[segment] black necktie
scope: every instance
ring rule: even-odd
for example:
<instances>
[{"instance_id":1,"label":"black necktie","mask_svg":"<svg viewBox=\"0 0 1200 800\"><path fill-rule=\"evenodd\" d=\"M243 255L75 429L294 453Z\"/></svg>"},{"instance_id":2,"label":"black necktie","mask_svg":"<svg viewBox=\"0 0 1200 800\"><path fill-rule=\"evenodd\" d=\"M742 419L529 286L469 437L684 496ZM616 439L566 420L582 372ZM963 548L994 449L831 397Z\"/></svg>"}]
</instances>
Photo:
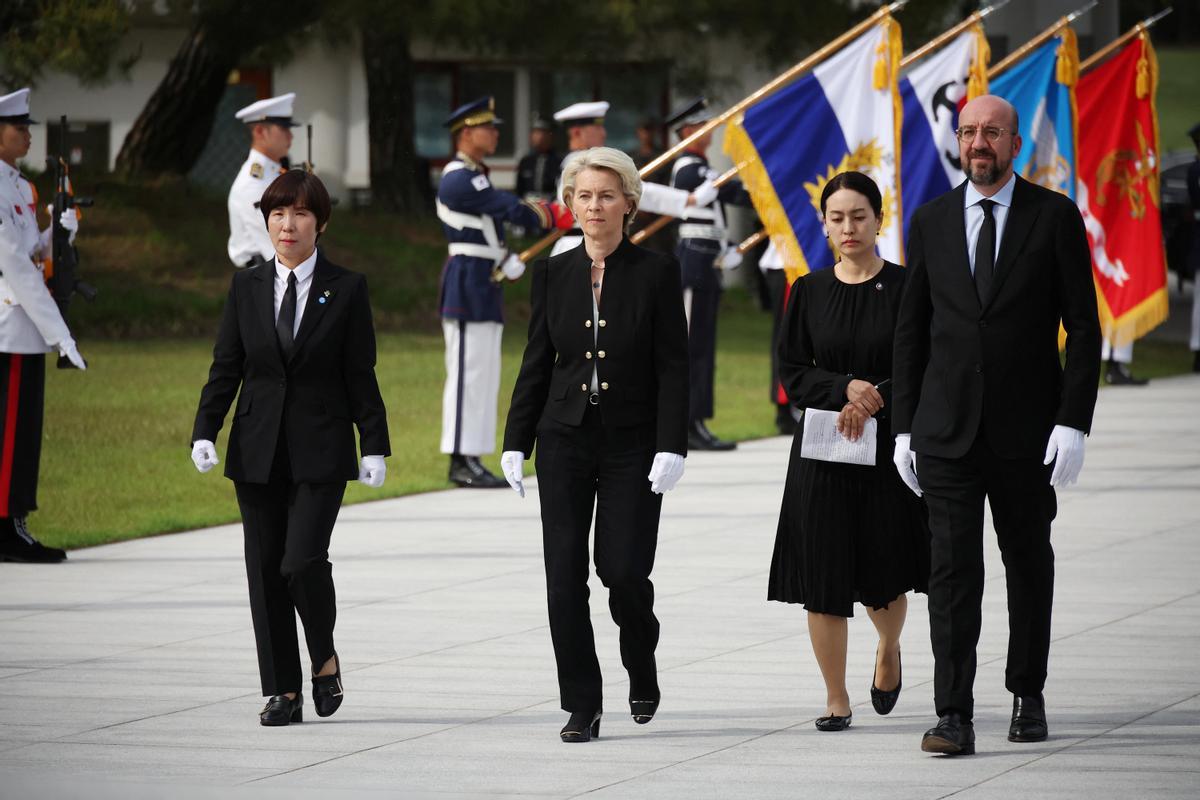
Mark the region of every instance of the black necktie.
<instances>
[{"instance_id":1,"label":"black necktie","mask_svg":"<svg viewBox=\"0 0 1200 800\"><path fill-rule=\"evenodd\" d=\"M989 297L994 270L994 265L996 241L996 231L995 218L992 210L996 203L988 199L984 199L978 202L984 213L983 221L976 244L974 264L974 279L980 302L986 304Z\"/></svg>"},{"instance_id":2,"label":"black necktie","mask_svg":"<svg viewBox=\"0 0 1200 800\"><path fill-rule=\"evenodd\" d=\"M287 288L283 297L276 325L277 336L282 353L286 357L290 356L294 341L294 329L297 301L297 282L295 272L291 271L288 277Z\"/></svg>"}]
</instances>

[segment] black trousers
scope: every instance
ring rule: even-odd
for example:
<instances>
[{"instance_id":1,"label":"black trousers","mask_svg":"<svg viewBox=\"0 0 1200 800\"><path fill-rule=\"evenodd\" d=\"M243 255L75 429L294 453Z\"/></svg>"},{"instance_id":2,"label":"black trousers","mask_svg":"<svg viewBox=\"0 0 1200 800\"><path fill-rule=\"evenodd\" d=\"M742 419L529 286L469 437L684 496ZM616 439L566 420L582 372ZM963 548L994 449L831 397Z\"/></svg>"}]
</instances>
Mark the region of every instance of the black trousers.
<instances>
[{"instance_id":1,"label":"black trousers","mask_svg":"<svg viewBox=\"0 0 1200 800\"><path fill-rule=\"evenodd\" d=\"M717 319L722 291L721 276L713 263L722 246L715 241L699 239L685 239L680 242L676 252L681 265L685 298L690 291L690 304L688 312L689 421L706 420L714 415L715 356L717 337Z\"/></svg>"},{"instance_id":2,"label":"black trousers","mask_svg":"<svg viewBox=\"0 0 1200 800\"><path fill-rule=\"evenodd\" d=\"M595 510L594 556L597 575L609 591L609 610L619 629L622 662L629 675L631 699L655 699L659 691L654 653L659 639L659 623L653 612L654 590L649 577L654 561L662 496L652 493L647 478L654 456L654 427L605 429L598 406L590 406L580 427L567 426L544 417L537 433L537 464L550 626L557 667L562 709L585 712L602 708L602 680L590 618L588 538Z\"/></svg>"},{"instance_id":3,"label":"black trousers","mask_svg":"<svg viewBox=\"0 0 1200 800\"><path fill-rule=\"evenodd\" d=\"M296 614L303 624L311 665L318 670L334 653L333 634L336 616L335 589L327 550L345 490L345 483L292 483L285 439L281 434L269 484L234 483L244 526L245 557L252 619L256 641L263 695L270 696L301 690L304 680L298 648Z\"/></svg>"},{"instance_id":4,"label":"black trousers","mask_svg":"<svg viewBox=\"0 0 1200 800\"><path fill-rule=\"evenodd\" d=\"M1037 695L1045 685L1050 640L1054 568L1054 555L1050 540L1051 523L1057 511L1056 494L1048 482L1052 470L1039 459L1004 459L997 456L980 434L964 458L947 459L917 454L917 472L929 512L931 555L928 601L932 646L935 658L934 692L937 714L957 712L969 718L973 715L973 694L984 582L983 525L985 496L989 502L1006 575L1009 627L1005 688L1017 695Z\"/></svg>"},{"instance_id":5,"label":"black trousers","mask_svg":"<svg viewBox=\"0 0 1200 800\"><path fill-rule=\"evenodd\" d=\"M779 332L784 314L788 289L787 275L784 269L771 269L763 272L763 279L766 287L772 314L772 330L770 346L771 367L769 395L773 404L784 409L790 406L785 397L781 397L781 390L777 347Z\"/></svg>"},{"instance_id":6,"label":"black trousers","mask_svg":"<svg viewBox=\"0 0 1200 800\"><path fill-rule=\"evenodd\" d=\"M0 518L22 517L37 508L37 493L44 412L45 354L0 354Z\"/></svg>"}]
</instances>

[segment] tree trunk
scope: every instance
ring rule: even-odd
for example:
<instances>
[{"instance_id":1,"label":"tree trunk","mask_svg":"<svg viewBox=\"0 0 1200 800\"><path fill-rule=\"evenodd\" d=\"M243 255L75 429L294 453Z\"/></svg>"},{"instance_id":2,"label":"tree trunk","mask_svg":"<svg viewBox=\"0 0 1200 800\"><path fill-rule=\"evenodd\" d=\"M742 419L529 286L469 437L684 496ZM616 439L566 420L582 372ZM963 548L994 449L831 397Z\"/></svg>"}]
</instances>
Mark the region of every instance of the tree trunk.
<instances>
[{"instance_id":1,"label":"tree trunk","mask_svg":"<svg viewBox=\"0 0 1200 800\"><path fill-rule=\"evenodd\" d=\"M414 71L410 48L411 31L401 15L385 15L389 24L380 24L380 19L366 21L360 28L367 89L369 164L372 204L383 209L408 214L427 214L433 206L427 162L417 156L415 146L414 115Z\"/></svg>"}]
</instances>

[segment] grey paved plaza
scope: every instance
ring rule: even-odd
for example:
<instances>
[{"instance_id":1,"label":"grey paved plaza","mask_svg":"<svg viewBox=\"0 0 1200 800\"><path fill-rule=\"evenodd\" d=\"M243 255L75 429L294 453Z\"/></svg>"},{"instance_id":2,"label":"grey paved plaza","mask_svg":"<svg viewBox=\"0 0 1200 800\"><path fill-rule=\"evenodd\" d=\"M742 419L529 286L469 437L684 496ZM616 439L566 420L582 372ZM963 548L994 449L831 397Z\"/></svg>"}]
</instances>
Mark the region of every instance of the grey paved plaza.
<instances>
[{"instance_id":1,"label":"grey paved plaza","mask_svg":"<svg viewBox=\"0 0 1200 800\"><path fill-rule=\"evenodd\" d=\"M655 579L663 635L658 654L664 703L651 725L636 726L627 715L625 678L603 588L593 582L593 612L608 697L599 741L564 747L546 615L536 492L522 501L510 492L448 491L345 508L331 546L339 595L338 648L343 658L347 700L336 716L319 721L308 704L305 723L275 730L258 726L259 694L238 525L81 550L60 567L0 564L0 797L616 797L1043 798L1196 798L1200 788L1200 375L1154 381L1147 389L1104 389L1081 483L1059 494L1054 634L1047 697L1051 736L1044 744L1011 744L1005 738L1011 698L1002 687L1007 628L1002 564L991 535L977 697L978 756L949 760L920 753L920 735L932 722L932 667L924 596L914 596L903 648L904 690L891 716L875 716L868 701L875 637L864 613L852 620L849 667L855 725L846 733L818 733L812 725L825 699L800 608L765 602L766 581L789 446L783 438L747 443L731 454L694 454L678 489L666 497Z\"/></svg>"}]
</instances>

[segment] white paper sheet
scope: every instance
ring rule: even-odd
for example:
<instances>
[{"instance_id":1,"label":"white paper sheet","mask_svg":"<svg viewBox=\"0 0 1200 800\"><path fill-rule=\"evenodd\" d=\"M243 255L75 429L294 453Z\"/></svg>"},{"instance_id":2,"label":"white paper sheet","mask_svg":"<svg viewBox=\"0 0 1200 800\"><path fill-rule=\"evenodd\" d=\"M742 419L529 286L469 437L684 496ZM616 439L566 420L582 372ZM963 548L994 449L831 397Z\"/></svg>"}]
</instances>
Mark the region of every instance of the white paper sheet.
<instances>
[{"instance_id":1,"label":"white paper sheet","mask_svg":"<svg viewBox=\"0 0 1200 800\"><path fill-rule=\"evenodd\" d=\"M804 415L801 457L825 461L863 465L874 465L876 460L877 431L878 425L874 418L868 419L857 442L851 442L838 431L836 425L838 412L816 409L806 409Z\"/></svg>"}]
</instances>

